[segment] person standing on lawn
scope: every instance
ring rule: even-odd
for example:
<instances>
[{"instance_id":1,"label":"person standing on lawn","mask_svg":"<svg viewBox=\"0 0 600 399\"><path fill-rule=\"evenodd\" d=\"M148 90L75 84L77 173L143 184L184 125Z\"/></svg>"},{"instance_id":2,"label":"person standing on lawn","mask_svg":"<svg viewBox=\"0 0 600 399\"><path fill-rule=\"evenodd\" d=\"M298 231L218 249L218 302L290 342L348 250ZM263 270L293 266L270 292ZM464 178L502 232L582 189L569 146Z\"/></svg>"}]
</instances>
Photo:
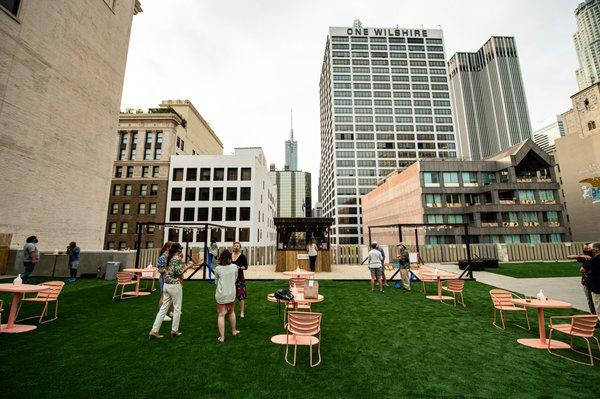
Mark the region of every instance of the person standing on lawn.
<instances>
[{"instance_id":1,"label":"person standing on lawn","mask_svg":"<svg viewBox=\"0 0 600 399\"><path fill-rule=\"evenodd\" d=\"M401 243L397 245L397 251L398 253L396 257L399 263L400 273L401 277L402 285L404 289L409 291L411 290L410 285L409 271L410 271L409 253L404 244Z\"/></svg>"},{"instance_id":2,"label":"person standing on lawn","mask_svg":"<svg viewBox=\"0 0 600 399\"><path fill-rule=\"evenodd\" d=\"M182 246L178 243L173 243L169 249L166 261L166 270L164 274L163 297L163 302L157 314L151 330L149 334L149 338L162 338L163 336L159 334L160 328L165 317L172 303L174 308L171 332L171 337L178 337L183 334L179 330L182 302L182 287L180 277L190 268L194 266L191 262L187 267L182 263L181 256Z\"/></svg>"},{"instance_id":3,"label":"person standing on lawn","mask_svg":"<svg viewBox=\"0 0 600 399\"><path fill-rule=\"evenodd\" d=\"M307 246L307 251L309 259L310 265L310 270L315 273L316 264L318 253L318 247L314 238L312 238Z\"/></svg>"},{"instance_id":4,"label":"person standing on lawn","mask_svg":"<svg viewBox=\"0 0 600 399\"><path fill-rule=\"evenodd\" d=\"M377 279L379 287L380 292L383 292L382 279L381 275L382 273L382 266L383 258L380 251L377 248L377 243L375 242L371 244L371 249L368 254L368 266L370 270L371 276L371 291L374 291L374 287L375 279Z\"/></svg>"},{"instance_id":5,"label":"person standing on lawn","mask_svg":"<svg viewBox=\"0 0 600 399\"><path fill-rule=\"evenodd\" d=\"M247 298L247 294L245 282L244 270L248 270L248 262L246 257L241 251L241 242L234 242L232 249L232 263L238 266L238 273L237 278L235 283L236 289L236 297L240 304L240 318L245 318L245 299Z\"/></svg>"},{"instance_id":6,"label":"person standing on lawn","mask_svg":"<svg viewBox=\"0 0 600 399\"><path fill-rule=\"evenodd\" d=\"M584 268L584 264L591 259L590 255L591 255L590 249L589 247L591 243L584 243L582 249L583 255L571 255L567 256L568 259L572 259L582 264L580 268L581 278L581 283L583 287L584 293L588 302L588 306L590 310L590 314L596 314L596 312L591 293L587 287L588 271Z\"/></svg>"},{"instance_id":7,"label":"person standing on lawn","mask_svg":"<svg viewBox=\"0 0 600 399\"><path fill-rule=\"evenodd\" d=\"M75 282L77 277L79 261L80 261L80 249L74 241L69 244L66 251L69 257L69 265L70 277L67 282Z\"/></svg>"},{"instance_id":8,"label":"person standing on lawn","mask_svg":"<svg viewBox=\"0 0 600 399\"><path fill-rule=\"evenodd\" d=\"M238 266L231 263L231 254L226 248L219 257L219 265L215 267L214 271L216 284L215 299L217 303L218 321L218 326L219 334L218 341L224 342L225 338L225 315L228 314L233 336L239 335L240 331L236 329L236 318L234 308L234 304L236 297L236 282L238 275Z\"/></svg>"},{"instance_id":9,"label":"person standing on lawn","mask_svg":"<svg viewBox=\"0 0 600 399\"><path fill-rule=\"evenodd\" d=\"M591 294L595 308L596 309L600 309L600 242L595 242L588 245L590 258L583 266L588 273L587 280L587 287ZM600 328L600 319L595 327Z\"/></svg>"},{"instance_id":10,"label":"person standing on lawn","mask_svg":"<svg viewBox=\"0 0 600 399\"><path fill-rule=\"evenodd\" d=\"M208 253L208 261L207 263L209 267L208 266L209 274L209 282L213 283L212 282L213 278L212 276L214 268L213 269L213 264L217 261L219 254L219 248L217 244L215 239L211 239L211 241Z\"/></svg>"},{"instance_id":11,"label":"person standing on lawn","mask_svg":"<svg viewBox=\"0 0 600 399\"><path fill-rule=\"evenodd\" d=\"M31 236L26 239L26 243L23 249L23 260L25 272L21 276L22 282L26 285L29 281L29 277L33 272L39 260L39 252L36 245L38 242L37 236Z\"/></svg>"},{"instance_id":12,"label":"person standing on lawn","mask_svg":"<svg viewBox=\"0 0 600 399\"><path fill-rule=\"evenodd\" d=\"M157 267L159 274L159 280L158 278L159 286L159 310L162 305L163 301L164 275L167 269L167 263L168 253L170 248L173 243L171 241L167 241L163 246L160 251L160 255L157 261ZM163 321L172 321L171 317L169 317L173 315L173 305L171 304L169 315L165 315Z\"/></svg>"},{"instance_id":13,"label":"person standing on lawn","mask_svg":"<svg viewBox=\"0 0 600 399\"><path fill-rule=\"evenodd\" d=\"M382 262L381 260L382 266L382 272L381 279L382 277L382 282L385 286L389 286L386 279L385 272L385 252L383 248L376 242L373 243L377 244L377 250L381 253L382 257Z\"/></svg>"}]
</instances>

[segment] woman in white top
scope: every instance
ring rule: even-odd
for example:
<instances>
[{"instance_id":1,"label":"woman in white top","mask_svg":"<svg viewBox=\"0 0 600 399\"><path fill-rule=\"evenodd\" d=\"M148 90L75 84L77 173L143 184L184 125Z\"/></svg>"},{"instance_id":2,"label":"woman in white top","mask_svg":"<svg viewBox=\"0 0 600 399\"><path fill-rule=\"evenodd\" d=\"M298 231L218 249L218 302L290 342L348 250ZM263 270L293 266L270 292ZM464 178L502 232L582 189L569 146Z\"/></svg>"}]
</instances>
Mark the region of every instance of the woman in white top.
<instances>
[{"instance_id":1,"label":"woman in white top","mask_svg":"<svg viewBox=\"0 0 600 399\"><path fill-rule=\"evenodd\" d=\"M225 315L228 314L233 336L237 335L240 331L236 329L236 318L234 310L234 302L236 298L236 282L238 274L238 266L232 263L230 250L224 250L219 257L219 265L214 268L216 287L215 297L217 304L218 319L219 341L224 343L225 337Z\"/></svg>"},{"instance_id":2,"label":"woman in white top","mask_svg":"<svg viewBox=\"0 0 600 399\"><path fill-rule=\"evenodd\" d=\"M382 265L383 258L381 252L377 249L377 245L378 244L374 243L371 245L371 249L368 254L368 263L371 275L371 291L375 290L374 289L374 284L376 277L378 282L380 292L383 292L382 281L382 274L383 270Z\"/></svg>"},{"instance_id":3,"label":"woman in white top","mask_svg":"<svg viewBox=\"0 0 600 399\"><path fill-rule=\"evenodd\" d=\"M310 263L310 270L315 273L315 269L318 252L318 247L314 238L312 238L310 242L307 246L307 250Z\"/></svg>"}]
</instances>

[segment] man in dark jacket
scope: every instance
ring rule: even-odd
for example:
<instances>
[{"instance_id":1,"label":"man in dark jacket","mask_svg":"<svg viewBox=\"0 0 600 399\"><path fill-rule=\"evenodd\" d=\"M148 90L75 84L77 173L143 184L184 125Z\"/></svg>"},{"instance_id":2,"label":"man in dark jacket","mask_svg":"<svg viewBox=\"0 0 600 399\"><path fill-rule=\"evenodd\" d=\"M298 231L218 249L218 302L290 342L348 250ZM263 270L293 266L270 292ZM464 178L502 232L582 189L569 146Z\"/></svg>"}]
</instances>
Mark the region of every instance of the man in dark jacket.
<instances>
[{"instance_id":1,"label":"man in dark jacket","mask_svg":"<svg viewBox=\"0 0 600 399\"><path fill-rule=\"evenodd\" d=\"M591 258L585 263L583 267L587 272L587 285L588 289L591 293L595 308L596 309L600 309L600 242L594 242L589 245L590 256ZM596 326L599 327L600 325L600 320Z\"/></svg>"}]
</instances>

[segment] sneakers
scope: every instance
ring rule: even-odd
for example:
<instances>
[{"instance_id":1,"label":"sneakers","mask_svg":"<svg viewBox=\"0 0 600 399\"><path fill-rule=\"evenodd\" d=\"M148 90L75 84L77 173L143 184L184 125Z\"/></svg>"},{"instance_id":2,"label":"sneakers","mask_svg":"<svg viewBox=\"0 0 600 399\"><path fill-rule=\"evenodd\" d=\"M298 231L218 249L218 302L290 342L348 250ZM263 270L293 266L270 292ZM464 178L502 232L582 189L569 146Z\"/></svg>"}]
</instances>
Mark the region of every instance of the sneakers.
<instances>
[{"instance_id":1,"label":"sneakers","mask_svg":"<svg viewBox=\"0 0 600 399\"><path fill-rule=\"evenodd\" d=\"M166 315L165 316L163 320L166 321L172 321L172 318L170 316Z\"/></svg>"}]
</instances>

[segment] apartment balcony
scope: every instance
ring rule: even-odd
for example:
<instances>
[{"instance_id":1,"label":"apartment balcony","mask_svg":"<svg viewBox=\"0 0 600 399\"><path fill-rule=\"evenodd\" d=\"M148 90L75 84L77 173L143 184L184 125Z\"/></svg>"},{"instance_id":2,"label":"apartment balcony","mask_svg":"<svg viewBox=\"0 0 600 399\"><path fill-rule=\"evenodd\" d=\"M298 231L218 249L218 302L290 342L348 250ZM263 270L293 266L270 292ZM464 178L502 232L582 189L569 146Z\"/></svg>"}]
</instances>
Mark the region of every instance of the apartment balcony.
<instances>
[{"instance_id":1,"label":"apartment balcony","mask_svg":"<svg viewBox=\"0 0 600 399\"><path fill-rule=\"evenodd\" d=\"M541 200L540 203L543 204L556 204L556 200Z\"/></svg>"},{"instance_id":2,"label":"apartment balcony","mask_svg":"<svg viewBox=\"0 0 600 399\"><path fill-rule=\"evenodd\" d=\"M534 200L523 199L525 200L520 200L519 203L525 205L532 205L536 204L536 201Z\"/></svg>"},{"instance_id":3,"label":"apartment balcony","mask_svg":"<svg viewBox=\"0 0 600 399\"><path fill-rule=\"evenodd\" d=\"M551 227L560 227L560 223L557 221L548 221L547 223L546 221L546 226Z\"/></svg>"},{"instance_id":4,"label":"apartment balcony","mask_svg":"<svg viewBox=\"0 0 600 399\"><path fill-rule=\"evenodd\" d=\"M463 207L463 204L459 203L446 203L447 207L452 208L459 208Z\"/></svg>"},{"instance_id":5,"label":"apartment balcony","mask_svg":"<svg viewBox=\"0 0 600 399\"><path fill-rule=\"evenodd\" d=\"M502 224L503 227L519 227L519 222L515 221L503 221Z\"/></svg>"},{"instance_id":6,"label":"apartment balcony","mask_svg":"<svg viewBox=\"0 0 600 399\"><path fill-rule=\"evenodd\" d=\"M516 200L514 199L499 199L498 203L502 205L513 204L517 204Z\"/></svg>"},{"instance_id":7,"label":"apartment balcony","mask_svg":"<svg viewBox=\"0 0 600 399\"><path fill-rule=\"evenodd\" d=\"M499 223L497 222L481 222L481 227L498 227L499 225Z\"/></svg>"},{"instance_id":8,"label":"apartment balcony","mask_svg":"<svg viewBox=\"0 0 600 399\"><path fill-rule=\"evenodd\" d=\"M540 226L540 223L536 221L524 221L523 224L524 227L536 227Z\"/></svg>"}]
</instances>

